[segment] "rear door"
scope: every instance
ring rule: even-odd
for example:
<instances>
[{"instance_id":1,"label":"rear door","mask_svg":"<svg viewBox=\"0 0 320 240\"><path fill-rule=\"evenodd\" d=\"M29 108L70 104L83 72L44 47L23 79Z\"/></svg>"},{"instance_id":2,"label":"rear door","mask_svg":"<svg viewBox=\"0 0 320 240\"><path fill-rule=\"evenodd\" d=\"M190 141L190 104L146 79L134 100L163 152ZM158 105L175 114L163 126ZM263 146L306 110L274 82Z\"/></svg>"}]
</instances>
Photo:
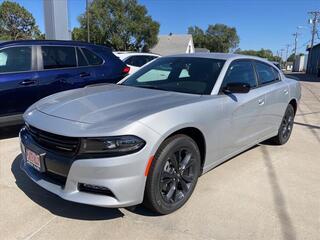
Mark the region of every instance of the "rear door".
<instances>
[{"instance_id":1,"label":"rear door","mask_svg":"<svg viewBox=\"0 0 320 240\"><path fill-rule=\"evenodd\" d=\"M261 120L261 124L267 129L266 134L273 134L277 132L288 103L289 101L289 88L287 84L283 81L281 81L281 76L276 68L266 63L260 61L254 60L255 67L258 77L259 82L259 86L266 94L266 98L265 109Z\"/></svg>"},{"instance_id":2,"label":"rear door","mask_svg":"<svg viewBox=\"0 0 320 240\"><path fill-rule=\"evenodd\" d=\"M94 74L90 71L87 63L83 56L78 53L77 47L71 46L53 46L49 45L47 46L39 46L38 48L39 54L40 70L38 73L39 82L39 86L40 90L38 95L39 99L58 92L82 87L92 78L94 78Z\"/></svg>"},{"instance_id":3,"label":"rear door","mask_svg":"<svg viewBox=\"0 0 320 240\"><path fill-rule=\"evenodd\" d=\"M250 84L251 90L247 93L233 93L225 94L221 92L224 96L224 101L223 108L225 119L224 130L224 134L221 139L222 141L223 155L228 154L232 154L242 149L258 140L263 134L264 129L261 126L261 115L264 111L265 97L264 91L258 87L256 74L251 60L235 60L230 65L222 84L221 89L226 86L227 83L237 82Z\"/></svg>"},{"instance_id":4,"label":"rear door","mask_svg":"<svg viewBox=\"0 0 320 240\"><path fill-rule=\"evenodd\" d=\"M35 73L36 63L34 56L35 48L31 46L12 46L0 50L0 116L14 115L23 113L28 107L36 101L36 96L38 84Z\"/></svg>"}]
</instances>

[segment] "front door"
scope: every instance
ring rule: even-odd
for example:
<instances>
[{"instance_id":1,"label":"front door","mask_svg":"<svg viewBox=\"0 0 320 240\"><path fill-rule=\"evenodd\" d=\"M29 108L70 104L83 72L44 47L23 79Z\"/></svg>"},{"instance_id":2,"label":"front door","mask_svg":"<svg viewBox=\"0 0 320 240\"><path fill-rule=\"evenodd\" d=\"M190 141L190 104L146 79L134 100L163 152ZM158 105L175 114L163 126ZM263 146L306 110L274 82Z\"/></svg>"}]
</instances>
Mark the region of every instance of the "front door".
<instances>
[{"instance_id":1,"label":"front door","mask_svg":"<svg viewBox=\"0 0 320 240\"><path fill-rule=\"evenodd\" d=\"M10 115L21 114L31 105L36 101L37 90L38 84L35 73L34 69L34 65L32 61L32 46L16 46L4 48L0 50L0 116L6 116Z\"/></svg>"},{"instance_id":2,"label":"front door","mask_svg":"<svg viewBox=\"0 0 320 240\"><path fill-rule=\"evenodd\" d=\"M224 155L232 154L247 147L262 137L265 130L261 125L261 117L265 107L265 92L260 88L258 88L257 79L253 66L252 60L237 60L231 63L224 80L222 84L222 89L228 83L246 83L250 85L251 89L248 93L232 93L224 94L223 113L225 120L223 136L221 136L223 152Z\"/></svg>"}]
</instances>

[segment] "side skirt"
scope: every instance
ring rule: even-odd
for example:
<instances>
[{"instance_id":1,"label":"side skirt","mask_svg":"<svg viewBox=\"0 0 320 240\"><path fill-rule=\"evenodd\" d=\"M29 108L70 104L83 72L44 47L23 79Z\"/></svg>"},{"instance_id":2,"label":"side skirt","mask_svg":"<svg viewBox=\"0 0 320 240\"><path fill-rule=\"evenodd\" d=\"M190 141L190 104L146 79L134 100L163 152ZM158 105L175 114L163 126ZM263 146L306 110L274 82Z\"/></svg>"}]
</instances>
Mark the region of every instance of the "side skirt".
<instances>
[{"instance_id":1,"label":"side skirt","mask_svg":"<svg viewBox=\"0 0 320 240\"><path fill-rule=\"evenodd\" d=\"M219 165L237 155L243 152L260 143L277 135L279 133L276 131L271 134L267 135L267 136L260 139L255 142L244 147L224 157L203 168L202 174L206 173L207 172Z\"/></svg>"}]
</instances>

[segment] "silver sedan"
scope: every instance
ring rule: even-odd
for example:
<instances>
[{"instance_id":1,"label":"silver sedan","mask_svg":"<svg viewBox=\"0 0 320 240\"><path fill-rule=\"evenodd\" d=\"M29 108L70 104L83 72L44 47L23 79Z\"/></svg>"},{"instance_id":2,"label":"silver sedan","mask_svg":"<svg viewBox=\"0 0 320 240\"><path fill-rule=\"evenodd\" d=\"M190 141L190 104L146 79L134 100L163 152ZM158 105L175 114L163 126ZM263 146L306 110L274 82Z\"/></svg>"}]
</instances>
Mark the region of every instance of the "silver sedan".
<instances>
[{"instance_id":1,"label":"silver sedan","mask_svg":"<svg viewBox=\"0 0 320 240\"><path fill-rule=\"evenodd\" d=\"M288 78L271 63L259 58L230 54L185 54L159 58L117 84L94 86L59 93L43 99L31 106L24 115L25 127L20 131L21 146L23 158L20 166L35 183L65 199L76 202L105 207L122 207L136 205L143 202L149 208L161 214L168 214L183 206L192 194L199 176L225 161L260 142L268 140L278 144L287 143L292 130L294 118L301 95L299 82Z\"/></svg>"}]
</instances>

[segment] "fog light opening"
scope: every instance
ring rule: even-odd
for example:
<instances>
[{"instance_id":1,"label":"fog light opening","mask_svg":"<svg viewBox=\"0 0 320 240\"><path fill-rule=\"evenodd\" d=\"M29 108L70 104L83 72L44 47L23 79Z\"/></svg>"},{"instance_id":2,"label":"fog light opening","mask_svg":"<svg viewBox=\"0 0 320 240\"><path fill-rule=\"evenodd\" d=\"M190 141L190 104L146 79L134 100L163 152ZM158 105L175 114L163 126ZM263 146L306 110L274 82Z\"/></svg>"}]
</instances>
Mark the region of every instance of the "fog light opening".
<instances>
[{"instance_id":1,"label":"fog light opening","mask_svg":"<svg viewBox=\"0 0 320 240\"><path fill-rule=\"evenodd\" d=\"M115 196L108 188L101 186L94 185L90 184L80 183L78 185L78 190L82 192L84 192L96 194L109 196L115 198Z\"/></svg>"}]
</instances>

